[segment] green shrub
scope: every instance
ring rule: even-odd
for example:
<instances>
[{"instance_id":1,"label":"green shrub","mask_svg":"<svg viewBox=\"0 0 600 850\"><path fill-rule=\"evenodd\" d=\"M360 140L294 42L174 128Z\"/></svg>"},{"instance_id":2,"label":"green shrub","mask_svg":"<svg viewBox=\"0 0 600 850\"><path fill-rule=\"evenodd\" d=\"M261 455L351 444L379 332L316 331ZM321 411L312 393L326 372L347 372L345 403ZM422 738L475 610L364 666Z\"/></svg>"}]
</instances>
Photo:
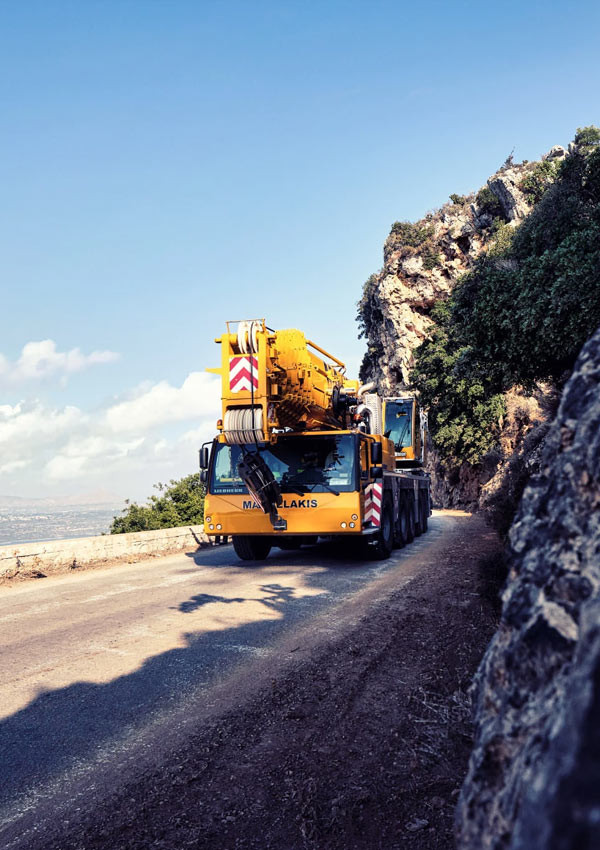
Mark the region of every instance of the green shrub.
<instances>
[{"instance_id":1,"label":"green shrub","mask_svg":"<svg viewBox=\"0 0 600 850\"><path fill-rule=\"evenodd\" d=\"M417 351L416 365L411 375L411 384L418 393L422 404L429 410L429 425L432 438L442 457L458 462L466 461L473 464L479 463L488 451L496 445L500 432L500 419L505 411L504 398L488 391L485 378L475 379L465 375L462 366L465 349L456 346L451 329L452 301L437 305L433 313L437 326L431 338L423 343Z\"/></svg>"},{"instance_id":2,"label":"green shrub","mask_svg":"<svg viewBox=\"0 0 600 850\"><path fill-rule=\"evenodd\" d=\"M543 161L536 164L529 174L523 178L519 184L519 188L525 195L527 200L532 206L538 203L548 186L554 181L563 161Z\"/></svg>"},{"instance_id":3,"label":"green shrub","mask_svg":"<svg viewBox=\"0 0 600 850\"><path fill-rule=\"evenodd\" d=\"M480 212L480 213L487 214L493 217L503 217L504 215L502 207L499 200L489 187L486 186L479 190L476 196L476 204Z\"/></svg>"},{"instance_id":4,"label":"green shrub","mask_svg":"<svg viewBox=\"0 0 600 850\"><path fill-rule=\"evenodd\" d=\"M433 226L424 226L406 221L397 221L392 225L391 232L397 237L397 241L404 245L411 247L418 247L433 236Z\"/></svg>"},{"instance_id":5,"label":"green shrub","mask_svg":"<svg viewBox=\"0 0 600 850\"><path fill-rule=\"evenodd\" d=\"M511 225L500 218L495 218L490 229L490 235L491 239L488 250L487 256L503 256L507 254L511 247L515 231Z\"/></svg>"},{"instance_id":6,"label":"green shrub","mask_svg":"<svg viewBox=\"0 0 600 850\"><path fill-rule=\"evenodd\" d=\"M464 206L467 202L466 196L453 193L449 197L453 204L459 206Z\"/></svg>"},{"instance_id":7,"label":"green shrub","mask_svg":"<svg viewBox=\"0 0 600 850\"><path fill-rule=\"evenodd\" d=\"M199 472L177 480L171 480L169 486L160 483L154 486L161 495L152 495L145 506L127 502L121 516L114 518L110 530L111 534L124 533L200 524L204 521L204 487L201 483Z\"/></svg>"},{"instance_id":8,"label":"green shrub","mask_svg":"<svg viewBox=\"0 0 600 850\"><path fill-rule=\"evenodd\" d=\"M458 343L471 346L480 369L493 374L497 386L503 390L516 383L531 387L539 380L557 381L572 366L582 345L600 323L600 149L596 148L586 155L573 154L529 216L515 232L509 249L502 259L492 257L484 258L455 290L453 319Z\"/></svg>"},{"instance_id":9,"label":"green shrub","mask_svg":"<svg viewBox=\"0 0 600 850\"><path fill-rule=\"evenodd\" d=\"M568 375L584 342L600 324L600 132L593 127L578 131L581 146L563 162L553 183L546 188L530 214L517 229L506 226L498 217L491 228L494 240L488 253L479 258L470 272L461 279L448 302L432 313L436 326L432 336L417 349L411 381L429 410L431 435L442 456L460 462L478 463L497 441L506 390L516 385L532 390L539 381L559 383ZM539 173L549 175L546 167Z\"/></svg>"},{"instance_id":10,"label":"green shrub","mask_svg":"<svg viewBox=\"0 0 600 850\"><path fill-rule=\"evenodd\" d=\"M441 264L442 258L440 252L436 250L433 245L425 245L421 251L421 256L424 269L430 270Z\"/></svg>"},{"instance_id":11,"label":"green shrub","mask_svg":"<svg viewBox=\"0 0 600 850\"><path fill-rule=\"evenodd\" d=\"M579 146L590 147L594 147L600 145L600 129L592 125L577 129L574 140L575 144Z\"/></svg>"}]
</instances>

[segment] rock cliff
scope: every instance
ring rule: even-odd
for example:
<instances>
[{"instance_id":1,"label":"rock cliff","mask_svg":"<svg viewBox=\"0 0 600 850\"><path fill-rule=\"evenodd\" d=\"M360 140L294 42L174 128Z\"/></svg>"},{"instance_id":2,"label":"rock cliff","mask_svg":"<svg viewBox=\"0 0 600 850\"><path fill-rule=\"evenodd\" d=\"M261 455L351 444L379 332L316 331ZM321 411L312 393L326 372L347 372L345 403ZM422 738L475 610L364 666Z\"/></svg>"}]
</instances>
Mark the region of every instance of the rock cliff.
<instances>
[{"instance_id":1,"label":"rock cliff","mask_svg":"<svg viewBox=\"0 0 600 850\"><path fill-rule=\"evenodd\" d=\"M510 537L510 570L500 627L484 657L475 682L476 742L458 807L457 832L459 850L592 850L600 845L600 339L600 328L584 347L564 391L558 412L545 440L539 473L526 489Z\"/></svg>"},{"instance_id":2,"label":"rock cliff","mask_svg":"<svg viewBox=\"0 0 600 850\"><path fill-rule=\"evenodd\" d=\"M416 223L395 222L385 243L383 268L367 280L359 306L359 321L362 336L366 337L368 349L363 362L361 376L365 380L376 380L381 389L387 391L406 383L413 364L413 351L427 335L432 323L430 312L437 302L447 297L460 277L469 270L477 257L495 242L502 224L516 225L531 211L531 196L527 190L527 178L534 174L539 162L513 164L510 157L504 166L487 180L487 185L474 194L466 196L455 195L437 211L429 214ZM567 155L563 147L556 146L543 158L560 159Z\"/></svg>"},{"instance_id":3,"label":"rock cliff","mask_svg":"<svg viewBox=\"0 0 600 850\"><path fill-rule=\"evenodd\" d=\"M414 361L414 350L430 333L433 323L431 313L436 304L449 296L456 283L482 254L501 243L503 236L527 216L541 189L553 179L552 165L569 155L563 147L555 146L537 162L513 163L511 156L479 192L466 196L452 195L448 203L416 223L395 222L384 246L384 264L382 270L367 280L360 303L358 318L362 336L366 337L367 349L361 369L361 380L375 380L381 392L393 392L407 384ZM476 467L464 462L459 468L445 463L433 451L429 465L435 504L444 507L475 507L484 503L497 513L499 499L514 487L509 474L516 468L510 461L520 454L526 435L545 418L546 399L543 392L534 398L513 393L514 398L508 400L500 451L492 454ZM528 459L521 456L522 466L527 466Z\"/></svg>"}]
</instances>

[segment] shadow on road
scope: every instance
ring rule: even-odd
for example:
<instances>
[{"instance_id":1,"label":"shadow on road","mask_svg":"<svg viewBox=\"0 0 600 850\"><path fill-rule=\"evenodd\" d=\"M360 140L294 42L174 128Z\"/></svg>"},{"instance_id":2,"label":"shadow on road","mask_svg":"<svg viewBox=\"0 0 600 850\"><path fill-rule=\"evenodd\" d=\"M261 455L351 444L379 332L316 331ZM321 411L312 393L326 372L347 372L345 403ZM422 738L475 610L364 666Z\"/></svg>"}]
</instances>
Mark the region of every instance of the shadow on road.
<instances>
[{"instance_id":1,"label":"shadow on road","mask_svg":"<svg viewBox=\"0 0 600 850\"><path fill-rule=\"evenodd\" d=\"M202 549L192 552L185 553L187 557L192 559L199 566L204 564L206 551L227 552L231 553L227 565L234 565L251 569L272 566L276 559L284 558L285 565L297 565L313 563L327 564L328 568L343 570L347 570L357 566L373 563L360 557L360 553L352 541L321 542L304 546L297 550L280 550L278 546L273 546L271 553L266 559L246 562L240 560L235 553L231 544L215 547L211 550Z\"/></svg>"},{"instance_id":2,"label":"shadow on road","mask_svg":"<svg viewBox=\"0 0 600 850\"><path fill-rule=\"evenodd\" d=\"M222 603L229 604L234 603L255 602L276 610L280 610L282 604L294 602L294 596L295 588L291 587L283 587L277 584L270 585L260 585L260 592L268 595L252 598L235 597L229 598L221 596L214 596L206 593L198 594L181 603L176 609L183 613L190 613L205 605L213 603Z\"/></svg>"},{"instance_id":3,"label":"shadow on road","mask_svg":"<svg viewBox=\"0 0 600 850\"><path fill-rule=\"evenodd\" d=\"M293 587L266 583L260 586L262 598L227 597L200 592L181 602L175 609L185 615L213 603L243 603L249 601L265 606L280 616L265 619L258 617L252 622L208 632L184 632L186 645L149 658L135 671L106 683L78 682L67 687L41 693L25 708L0 722L0 806L8 812L7 804L20 793L28 791L91 756L101 747L135 734L160 712L176 708L183 700L194 697L194 705L202 706L210 687L241 663L250 651L264 652L263 648L297 623L317 614L345 594L359 589L372 574L393 567L393 561L383 565L373 562L348 564L340 561L333 550L324 545L293 552L281 552L274 558L252 566L252 570L301 565L326 567L313 575L309 571L304 578L305 587L312 586L319 595L297 596ZM223 547L216 563L210 563L210 550L189 554L197 564L213 567L219 573L223 567L241 567L230 547Z\"/></svg>"},{"instance_id":4,"label":"shadow on road","mask_svg":"<svg viewBox=\"0 0 600 850\"><path fill-rule=\"evenodd\" d=\"M40 693L30 704L10 717L0 721L0 808L20 793L30 789L92 755L100 746L132 734L162 710L172 708L193 694L199 701L211 685L244 660L239 648L250 649L263 647L296 623L316 614L334 600L326 588L322 595L298 596L293 587L265 583L260 586L261 598L227 597L200 592L174 606L184 615L212 603L236 603L253 602L280 614L277 618L264 619L257 616L253 622L209 632L185 632L183 638L187 645L147 659L138 670L105 683L78 682L67 687ZM305 584L321 591L324 582L333 589L340 576L347 576L361 568L357 563L348 568L338 561L316 575L306 575ZM263 562L265 567L315 564L315 551L281 553L282 557ZM218 571L224 566L239 568L236 557L230 549L231 556L214 568ZM195 554L194 560L207 566L207 551L203 550L201 562ZM319 552L318 565L328 559L325 552ZM371 571L373 564L363 565L362 571Z\"/></svg>"}]
</instances>

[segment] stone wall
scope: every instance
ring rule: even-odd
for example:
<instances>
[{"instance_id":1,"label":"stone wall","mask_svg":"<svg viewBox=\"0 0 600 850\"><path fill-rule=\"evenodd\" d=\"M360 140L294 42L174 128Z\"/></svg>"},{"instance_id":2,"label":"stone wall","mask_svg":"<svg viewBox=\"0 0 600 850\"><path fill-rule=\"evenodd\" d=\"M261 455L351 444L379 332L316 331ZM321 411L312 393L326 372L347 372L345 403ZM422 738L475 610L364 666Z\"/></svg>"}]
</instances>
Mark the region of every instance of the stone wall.
<instances>
[{"instance_id":1,"label":"stone wall","mask_svg":"<svg viewBox=\"0 0 600 850\"><path fill-rule=\"evenodd\" d=\"M131 533L10 545L0 547L0 578L9 578L15 575L55 570L66 567L81 567L115 560L138 559L142 556L197 548L202 545L209 545L209 537L204 534L203 525Z\"/></svg>"},{"instance_id":2,"label":"stone wall","mask_svg":"<svg viewBox=\"0 0 600 850\"><path fill-rule=\"evenodd\" d=\"M584 347L562 397L557 416L546 437L539 473L526 489L510 535L511 565L500 626L486 653L475 682L476 740L458 808L457 829L459 850L589 850L600 847L600 329Z\"/></svg>"}]
</instances>

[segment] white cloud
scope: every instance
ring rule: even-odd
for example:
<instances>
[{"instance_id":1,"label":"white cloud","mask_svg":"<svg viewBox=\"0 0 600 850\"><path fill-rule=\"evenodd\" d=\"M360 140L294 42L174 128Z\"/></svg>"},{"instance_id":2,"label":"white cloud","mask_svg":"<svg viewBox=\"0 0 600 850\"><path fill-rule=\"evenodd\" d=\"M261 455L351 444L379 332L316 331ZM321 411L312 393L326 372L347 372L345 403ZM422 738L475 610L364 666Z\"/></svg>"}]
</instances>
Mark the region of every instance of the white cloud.
<instances>
[{"instance_id":1,"label":"white cloud","mask_svg":"<svg viewBox=\"0 0 600 850\"><path fill-rule=\"evenodd\" d=\"M207 373L191 372L180 387L174 387L164 381L153 386L140 389L133 398L116 404L106 411L106 422L114 432L137 432L141 429L146 430L171 422L178 422L213 415L217 418L220 411L221 387L220 379L216 379Z\"/></svg>"},{"instance_id":2,"label":"white cloud","mask_svg":"<svg viewBox=\"0 0 600 850\"><path fill-rule=\"evenodd\" d=\"M9 361L4 355L0 354L0 376L5 382L13 384L44 378L54 375L66 376L83 370L94 365L112 363L119 359L119 355L111 351L94 351L86 355L78 347L64 352L58 351L55 342L51 339L29 342L24 345L19 359L13 362Z\"/></svg>"},{"instance_id":3,"label":"white cloud","mask_svg":"<svg viewBox=\"0 0 600 850\"><path fill-rule=\"evenodd\" d=\"M31 462L31 460L22 459L22 460L9 461L0 465L0 475L6 475L20 469L27 467Z\"/></svg>"},{"instance_id":4,"label":"white cloud","mask_svg":"<svg viewBox=\"0 0 600 850\"><path fill-rule=\"evenodd\" d=\"M48 462L45 467L46 474L52 479L68 479L80 477L86 474L92 474L100 468L104 471L117 465L122 461L127 459L146 442L143 436L127 441L116 441L101 435L88 435L86 436L76 436L68 440L59 453L55 454Z\"/></svg>"},{"instance_id":5,"label":"white cloud","mask_svg":"<svg viewBox=\"0 0 600 850\"><path fill-rule=\"evenodd\" d=\"M124 400L115 402L92 414L73 406L53 407L31 399L14 405L0 405L0 492L37 495L40 489L49 494L76 484L78 488L104 487L114 492L118 487L125 496L139 497L141 486L147 494L153 482L179 477L195 469L197 462L196 450L203 441L212 438L215 431L215 421L220 412L220 379L194 371L177 387L164 381L140 387Z\"/></svg>"},{"instance_id":6,"label":"white cloud","mask_svg":"<svg viewBox=\"0 0 600 850\"><path fill-rule=\"evenodd\" d=\"M86 461L85 457L77 456L71 457L59 454L54 457L46 464L45 471L48 477L54 480L71 479L80 477L84 474Z\"/></svg>"},{"instance_id":7,"label":"white cloud","mask_svg":"<svg viewBox=\"0 0 600 850\"><path fill-rule=\"evenodd\" d=\"M8 451L16 446L24 446L32 453L41 447L58 439L64 434L72 432L74 428L83 425L88 417L78 408L73 406L67 406L60 410L48 408L37 402L33 402L21 402L13 406L7 405L0 406L0 458L4 459Z\"/></svg>"}]
</instances>

